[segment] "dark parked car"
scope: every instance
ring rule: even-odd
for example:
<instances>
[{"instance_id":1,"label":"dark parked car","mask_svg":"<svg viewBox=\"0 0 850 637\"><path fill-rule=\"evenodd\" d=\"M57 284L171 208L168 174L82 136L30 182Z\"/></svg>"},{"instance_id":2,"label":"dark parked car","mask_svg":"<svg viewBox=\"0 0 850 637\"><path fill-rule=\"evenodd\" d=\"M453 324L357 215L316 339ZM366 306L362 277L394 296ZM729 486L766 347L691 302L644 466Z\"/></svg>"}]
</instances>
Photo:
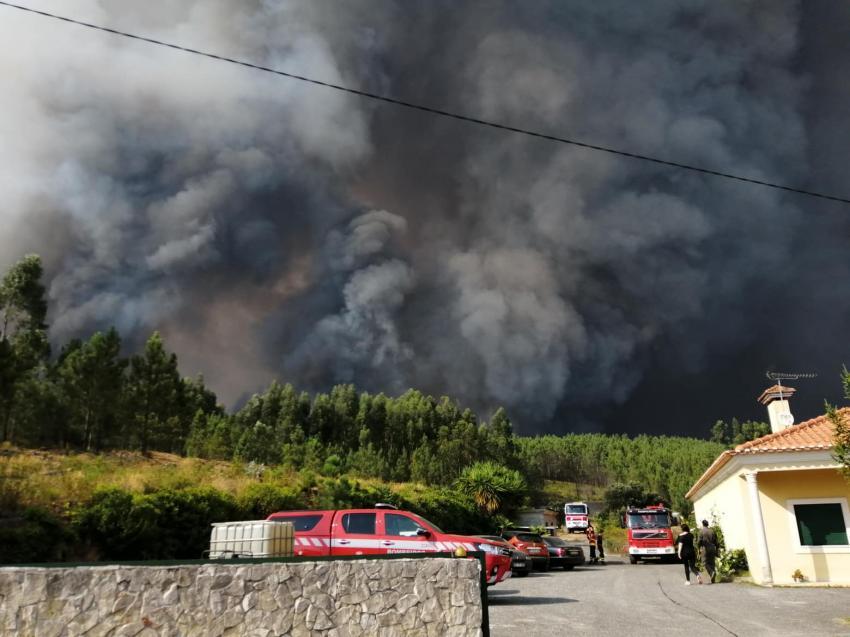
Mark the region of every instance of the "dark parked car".
<instances>
[{"instance_id":1,"label":"dark parked car","mask_svg":"<svg viewBox=\"0 0 850 637\"><path fill-rule=\"evenodd\" d=\"M586 560L583 549L580 545L568 543L561 538L552 536L542 536L542 540L548 547L550 562L551 567L562 567L566 570L572 570L575 566L584 564Z\"/></svg>"},{"instance_id":2,"label":"dark parked car","mask_svg":"<svg viewBox=\"0 0 850 637\"><path fill-rule=\"evenodd\" d=\"M519 577L524 577L533 571L533 562L529 555L499 536L487 535L482 535L481 538L489 540L495 543L500 542L505 546L511 550L512 556L511 566L512 576Z\"/></svg>"},{"instance_id":3,"label":"dark parked car","mask_svg":"<svg viewBox=\"0 0 850 637\"><path fill-rule=\"evenodd\" d=\"M518 530L508 530L502 532L502 537L516 548L528 554L532 561L535 569L546 571L550 568L548 548L539 534Z\"/></svg>"}]
</instances>

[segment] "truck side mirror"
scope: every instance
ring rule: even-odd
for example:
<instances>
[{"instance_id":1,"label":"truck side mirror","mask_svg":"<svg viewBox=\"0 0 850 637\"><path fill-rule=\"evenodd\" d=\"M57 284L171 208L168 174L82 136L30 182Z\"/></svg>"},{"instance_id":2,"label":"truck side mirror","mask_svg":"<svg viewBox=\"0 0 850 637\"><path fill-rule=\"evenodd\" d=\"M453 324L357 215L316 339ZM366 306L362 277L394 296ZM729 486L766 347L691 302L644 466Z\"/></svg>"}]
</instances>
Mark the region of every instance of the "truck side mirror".
<instances>
[{"instance_id":1,"label":"truck side mirror","mask_svg":"<svg viewBox=\"0 0 850 637\"><path fill-rule=\"evenodd\" d=\"M421 527L418 527L416 532L417 536L431 537L432 533L430 531Z\"/></svg>"}]
</instances>

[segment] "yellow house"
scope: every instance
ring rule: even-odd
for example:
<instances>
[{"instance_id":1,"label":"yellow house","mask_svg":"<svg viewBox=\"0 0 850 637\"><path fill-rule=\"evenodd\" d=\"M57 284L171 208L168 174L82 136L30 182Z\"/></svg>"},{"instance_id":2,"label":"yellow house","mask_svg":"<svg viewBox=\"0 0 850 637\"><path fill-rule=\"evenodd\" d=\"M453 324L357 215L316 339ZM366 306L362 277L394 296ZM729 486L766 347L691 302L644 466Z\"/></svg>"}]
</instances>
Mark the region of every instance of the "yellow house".
<instances>
[{"instance_id":1,"label":"yellow house","mask_svg":"<svg viewBox=\"0 0 850 637\"><path fill-rule=\"evenodd\" d=\"M793 583L792 574L798 569L809 582L850 585L850 511L848 507L850 488L832 454L834 435L833 424L825 415L794 425L787 399L794 389L777 385L766 390L759 399L768 406L773 433L723 452L688 491L687 498L693 501L697 521L705 519L718 523L723 531L727 548L743 548L746 552L751 574L756 582L764 585ZM850 408L839 410L840 417L850 417Z\"/></svg>"}]
</instances>

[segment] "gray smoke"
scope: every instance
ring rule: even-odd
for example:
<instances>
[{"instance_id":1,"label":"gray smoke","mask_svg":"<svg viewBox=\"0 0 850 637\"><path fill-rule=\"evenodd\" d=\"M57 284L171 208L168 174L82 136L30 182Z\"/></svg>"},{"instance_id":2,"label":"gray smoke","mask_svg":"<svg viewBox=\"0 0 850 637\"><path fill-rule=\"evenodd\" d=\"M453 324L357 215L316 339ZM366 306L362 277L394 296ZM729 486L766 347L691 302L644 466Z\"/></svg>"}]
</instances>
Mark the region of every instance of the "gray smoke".
<instances>
[{"instance_id":1,"label":"gray smoke","mask_svg":"<svg viewBox=\"0 0 850 637\"><path fill-rule=\"evenodd\" d=\"M162 330L187 374L199 373L229 403L277 378L308 389L327 389L333 382L352 382L369 391L399 392L410 386L454 396L483 412L504 404L523 431L581 429L669 430L661 404L622 417L637 396L677 390L678 379L716 371L749 351L757 375L769 364L772 341L799 325L765 328L763 308L796 287L788 259L805 245L804 201L768 190L380 105L354 96L3 9L0 15L0 167L0 268L30 251L42 254L48 267L52 336L57 343L114 324L135 348L154 329ZM435 3L232 0L126 2L29 0L29 5L310 76L515 125L759 178L801 182L809 175L808 76L800 67L803 9L797 2L641 2ZM750 405L751 397L731 380L724 386L741 394L722 408ZM727 413L706 412L696 429ZM646 390L661 369L668 380Z\"/></svg>"}]
</instances>

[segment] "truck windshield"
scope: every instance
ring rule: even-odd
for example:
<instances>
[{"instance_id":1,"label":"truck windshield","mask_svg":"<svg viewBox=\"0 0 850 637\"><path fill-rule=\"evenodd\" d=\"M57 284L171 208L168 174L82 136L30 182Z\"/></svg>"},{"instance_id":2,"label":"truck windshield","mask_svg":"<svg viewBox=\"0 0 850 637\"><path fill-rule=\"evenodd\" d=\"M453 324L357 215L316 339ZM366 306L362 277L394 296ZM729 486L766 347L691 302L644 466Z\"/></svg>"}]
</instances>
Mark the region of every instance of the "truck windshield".
<instances>
[{"instance_id":1,"label":"truck windshield","mask_svg":"<svg viewBox=\"0 0 850 637\"><path fill-rule=\"evenodd\" d=\"M413 517L419 520L423 523L423 528L430 529L438 533L445 533L439 527L431 522L420 516L413 514Z\"/></svg>"},{"instance_id":2,"label":"truck windshield","mask_svg":"<svg viewBox=\"0 0 850 637\"><path fill-rule=\"evenodd\" d=\"M654 528L670 528L670 518L668 512L653 512L651 513L629 513L627 516L627 524L629 528L651 529Z\"/></svg>"},{"instance_id":3,"label":"truck windshield","mask_svg":"<svg viewBox=\"0 0 850 637\"><path fill-rule=\"evenodd\" d=\"M570 515L587 515L587 510L585 505L565 505L565 514Z\"/></svg>"}]
</instances>

